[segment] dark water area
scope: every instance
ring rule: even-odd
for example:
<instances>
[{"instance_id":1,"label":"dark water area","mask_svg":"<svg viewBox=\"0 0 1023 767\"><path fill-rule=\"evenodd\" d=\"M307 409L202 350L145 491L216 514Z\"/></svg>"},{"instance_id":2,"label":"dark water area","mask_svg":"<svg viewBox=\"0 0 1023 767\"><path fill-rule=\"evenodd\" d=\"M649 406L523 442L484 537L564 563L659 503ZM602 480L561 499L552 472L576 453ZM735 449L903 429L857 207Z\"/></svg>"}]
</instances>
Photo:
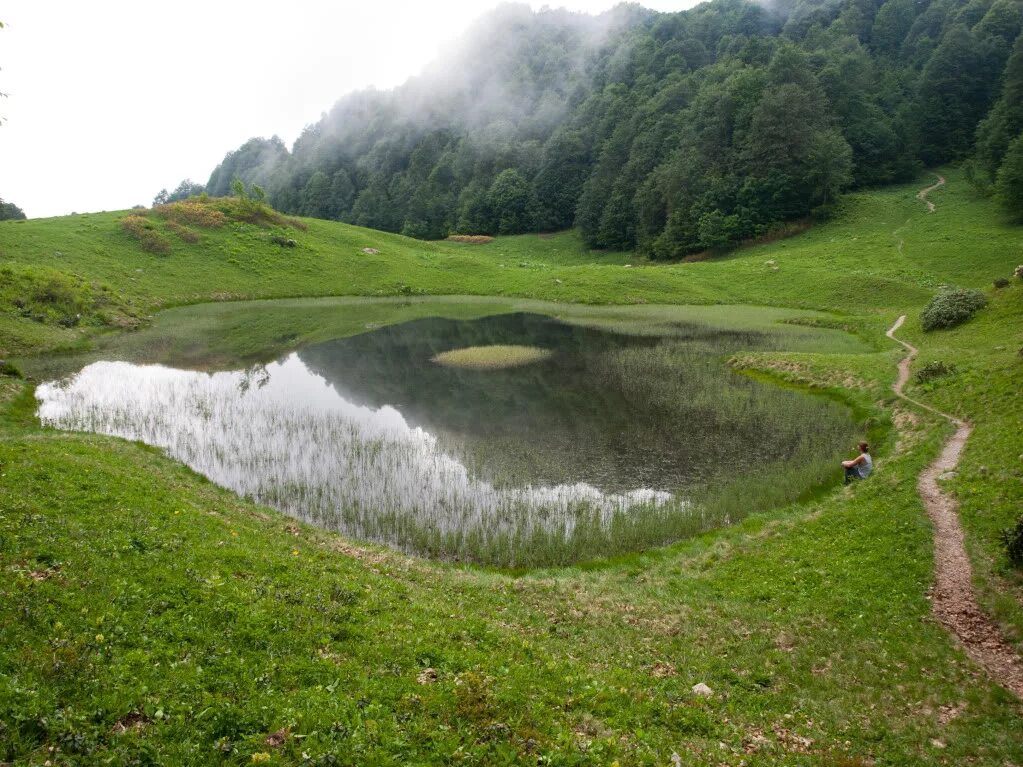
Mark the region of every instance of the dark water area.
<instances>
[{"instance_id":1,"label":"dark water area","mask_svg":"<svg viewBox=\"0 0 1023 767\"><path fill-rule=\"evenodd\" d=\"M387 405L399 410L409 423L432 433L487 480L501 484L586 482L611 493L642 487L670 490L682 488L700 467L684 455L684 442L649 415L642 398L630 396L611 384L595 368L600 357L616 350L652 348L659 339L623 335L563 323L541 315L511 313L469 322L427 318L299 350L301 362L352 401L375 409ZM528 365L495 370L464 369L436 364L432 359L443 351L489 345L531 345L554 352L548 359Z\"/></svg>"},{"instance_id":2,"label":"dark water area","mask_svg":"<svg viewBox=\"0 0 1023 767\"><path fill-rule=\"evenodd\" d=\"M663 543L729 519L709 518L701 500L746 472L750 454L769 444L772 461L802 467L819 454L845 444L850 430L846 413L831 403L732 374L721 359L730 352L771 346L767 335L680 324L663 336L629 335L562 322L544 315L517 312L472 320L420 319L306 347L274 363L245 370L205 373L121 362L97 362L71 377L39 387L40 418L50 426L110 434L151 443L234 492L352 537L380 542L414 553L508 565L557 563ZM470 369L438 364L434 358L444 351L497 345L533 346L550 352L543 360L501 369Z\"/></svg>"}]
</instances>

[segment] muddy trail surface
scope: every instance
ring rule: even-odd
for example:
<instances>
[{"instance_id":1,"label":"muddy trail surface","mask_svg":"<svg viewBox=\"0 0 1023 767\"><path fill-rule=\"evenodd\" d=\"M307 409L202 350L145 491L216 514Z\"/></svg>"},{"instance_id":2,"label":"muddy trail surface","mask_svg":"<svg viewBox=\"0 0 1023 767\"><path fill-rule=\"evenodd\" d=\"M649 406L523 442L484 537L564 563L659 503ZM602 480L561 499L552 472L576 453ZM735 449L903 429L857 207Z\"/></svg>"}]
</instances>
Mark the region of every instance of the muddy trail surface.
<instances>
[{"instance_id":1,"label":"muddy trail surface","mask_svg":"<svg viewBox=\"0 0 1023 767\"><path fill-rule=\"evenodd\" d=\"M898 378L892 388L898 397L945 419L955 425L956 431L944 446L940 455L921 474L918 481L918 491L934 527L935 541L935 582L931 593L932 609L939 622L958 638L970 658L986 670L993 680L1023 700L1023 660L1004 639L996 626L979 608L972 586L972 569L964 547L964 534L958 517L958 504L952 496L942 491L938 483L941 475L955 470L973 427L966 422L902 394L918 349L894 336L905 320L903 314L887 332L887 336L903 346L909 352L898 365Z\"/></svg>"},{"instance_id":2,"label":"muddy trail surface","mask_svg":"<svg viewBox=\"0 0 1023 767\"><path fill-rule=\"evenodd\" d=\"M936 208L935 204L927 199L928 194L945 184L945 179L942 175L935 174L937 179L936 183L923 189L917 193L916 197L927 205L929 213L935 212Z\"/></svg>"}]
</instances>

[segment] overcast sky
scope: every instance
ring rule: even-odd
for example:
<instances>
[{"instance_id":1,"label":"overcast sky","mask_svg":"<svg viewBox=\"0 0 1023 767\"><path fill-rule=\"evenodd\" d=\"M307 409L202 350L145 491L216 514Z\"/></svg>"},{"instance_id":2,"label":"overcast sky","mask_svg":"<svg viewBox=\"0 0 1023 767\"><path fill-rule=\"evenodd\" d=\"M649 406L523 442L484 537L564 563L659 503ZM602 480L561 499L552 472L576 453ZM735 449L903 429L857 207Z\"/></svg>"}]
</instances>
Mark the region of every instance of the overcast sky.
<instances>
[{"instance_id":1,"label":"overcast sky","mask_svg":"<svg viewBox=\"0 0 1023 767\"><path fill-rule=\"evenodd\" d=\"M290 146L305 125L314 122L343 94L366 87L391 88L415 74L474 19L499 4L497 0L413 2L366 0L360 2L231 0L84 3L79 0L7 0L0 7L0 93L8 94L0 103L0 198L18 204L30 218L123 208L149 203L162 187L172 188L186 176L203 184L224 154L252 136L278 135ZM615 0L570 0L530 4L536 9L548 4L596 14L615 5ZM694 5L696 0L648 0L641 4L659 10L677 10Z\"/></svg>"}]
</instances>

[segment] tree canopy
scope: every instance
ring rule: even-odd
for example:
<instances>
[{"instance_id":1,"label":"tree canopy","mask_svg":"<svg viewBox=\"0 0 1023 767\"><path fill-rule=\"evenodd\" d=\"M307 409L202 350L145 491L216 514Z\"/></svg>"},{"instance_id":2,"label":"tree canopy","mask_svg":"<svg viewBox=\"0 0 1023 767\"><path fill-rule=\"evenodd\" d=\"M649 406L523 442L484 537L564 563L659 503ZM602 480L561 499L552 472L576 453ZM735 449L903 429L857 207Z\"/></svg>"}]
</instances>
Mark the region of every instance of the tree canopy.
<instances>
[{"instance_id":1,"label":"tree canopy","mask_svg":"<svg viewBox=\"0 0 1023 767\"><path fill-rule=\"evenodd\" d=\"M0 220L26 219L26 215L22 209L13 203L4 201L3 199L0 199Z\"/></svg>"},{"instance_id":2,"label":"tree canopy","mask_svg":"<svg viewBox=\"0 0 1023 767\"><path fill-rule=\"evenodd\" d=\"M590 248L638 249L656 257L673 258L759 236L778 224L828 210L846 189L907 179L926 165L976 156L977 173L993 188L1012 141L1023 132L1023 5L1017 0L839 0L790 0L770 5L739 0L713 0L686 12L657 13L626 4L597 17L509 4L484 17L447 56L396 90L360 92L344 97L288 149L279 138L254 138L226 156L205 185L211 195L227 194L233 177L265 186L270 203L284 212L334 219L424 238L440 238L450 233L497 234L578 227Z\"/></svg>"}]
</instances>

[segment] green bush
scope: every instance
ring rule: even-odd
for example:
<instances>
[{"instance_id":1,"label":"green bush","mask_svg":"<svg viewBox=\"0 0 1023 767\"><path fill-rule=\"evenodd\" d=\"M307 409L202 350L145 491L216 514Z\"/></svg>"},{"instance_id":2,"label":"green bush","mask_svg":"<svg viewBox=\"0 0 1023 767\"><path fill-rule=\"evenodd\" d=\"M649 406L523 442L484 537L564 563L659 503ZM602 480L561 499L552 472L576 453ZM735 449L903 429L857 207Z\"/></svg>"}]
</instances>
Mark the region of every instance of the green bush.
<instances>
[{"instance_id":1,"label":"green bush","mask_svg":"<svg viewBox=\"0 0 1023 767\"><path fill-rule=\"evenodd\" d=\"M296 247L297 241L293 239L284 237L279 235L270 236L270 242L271 242L282 247Z\"/></svg>"},{"instance_id":2,"label":"green bush","mask_svg":"<svg viewBox=\"0 0 1023 767\"><path fill-rule=\"evenodd\" d=\"M914 376L915 382L919 384L925 384L942 377L954 374L959 371L955 364L941 361L931 361L922 367Z\"/></svg>"},{"instance_id":3,"label":"green bush","mask_svg":"<svg viewBox=\"0 0 1023 767\"><path fill-rule=\"evenodd\" d=\"M1023 566L1023 517L1020 517L1015 526L1015 527L1007 529L1002 532L1002 539L1005 546L1008 558L1015 566L1019 567Z\"/></svg>"},{"instance_id":4,"label":"green bush","mask_svg":"<svg viewBox=\"0 0 1023 767\"><path fill-rule=\"evenodd\" d=\"M994 279L993 283L994 287L999 289L1004 288L1009 286L1010 282L1008 278L1002 277Z\"/></svg>"},{"instance_id":5,"label":"green bush","mask_svg":"<svg viewBox=\"0 0 1023 767\"><path fill-rule=\"evenodd\" d=\"M921 317L923 329L927 331L937 329L954 327L968 320L988 302L986 296L978 290L961 288L945 288L934 297L923 311Z\"/></svg>"},{"instance_id":6,"label":"green bush","mask_svg":"<svg viewBox=\"0 0 1023 767\"><path fill-rule=\"evenodd\" d=\"M4 360L0 360L0 376L18 377L22 377L22 374L19 368L12 363Z\"/></svg>"}]
</instances>

